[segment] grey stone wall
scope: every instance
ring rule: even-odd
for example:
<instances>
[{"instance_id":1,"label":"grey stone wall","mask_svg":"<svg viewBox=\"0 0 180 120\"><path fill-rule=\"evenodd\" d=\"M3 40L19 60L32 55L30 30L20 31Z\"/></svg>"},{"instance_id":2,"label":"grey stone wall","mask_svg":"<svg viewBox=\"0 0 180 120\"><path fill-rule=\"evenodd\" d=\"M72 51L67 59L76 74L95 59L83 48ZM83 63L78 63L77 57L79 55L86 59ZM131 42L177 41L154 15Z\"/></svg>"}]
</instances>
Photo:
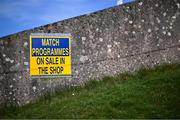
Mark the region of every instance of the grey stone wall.
<instances>
[{"instance_id":1,"label":"grey stone wall","mask_svg":"<svg viewBox=\"0 0 180 120\"><path fill-rule=\"evenodd\" d=\"M109 75L112 75L126 71L133 71L143 67L152 67L157 64L170 63L180 63L180 0L141 0L132 3L114 7L93 13L65 20L28 30L23 31L15 34L0 38L0 102L8 104L21 105L26 104L36 99L48 91L52 92L57 89L70 86L82 85L90 79L99 78ZM29 35L32 33L72 33L72 70L73 76L69 78L55 78L57 79L30 78L29 73Z\"/></svg>"}]
</instances>

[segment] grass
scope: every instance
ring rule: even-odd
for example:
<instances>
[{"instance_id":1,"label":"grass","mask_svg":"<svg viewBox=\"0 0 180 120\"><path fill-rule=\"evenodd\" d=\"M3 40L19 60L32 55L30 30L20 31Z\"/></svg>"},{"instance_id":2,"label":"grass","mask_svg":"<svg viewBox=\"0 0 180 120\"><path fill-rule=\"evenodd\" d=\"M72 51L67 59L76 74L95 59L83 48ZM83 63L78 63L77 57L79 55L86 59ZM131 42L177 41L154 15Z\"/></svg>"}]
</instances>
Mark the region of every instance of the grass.
<instances>
[{"instance_id":1,"label":"grass","mask_svg":"<svg viewBox=\"0 0 180 120\"><path fill-rule=\"evenodd\" d=\"M100 81L91 81L87 83L84 87L76 87L60 91L57 92L51 95L47 95L40 98L40 100L35 103L31 103L27 105L20 107L0 107L0 118L180 118L180 64L173 64L171 65L164 65L156 67L153 69L142 69L134 73L126 73L120 74L114 77L105 77Z\"/></svg>"}]
</instances>

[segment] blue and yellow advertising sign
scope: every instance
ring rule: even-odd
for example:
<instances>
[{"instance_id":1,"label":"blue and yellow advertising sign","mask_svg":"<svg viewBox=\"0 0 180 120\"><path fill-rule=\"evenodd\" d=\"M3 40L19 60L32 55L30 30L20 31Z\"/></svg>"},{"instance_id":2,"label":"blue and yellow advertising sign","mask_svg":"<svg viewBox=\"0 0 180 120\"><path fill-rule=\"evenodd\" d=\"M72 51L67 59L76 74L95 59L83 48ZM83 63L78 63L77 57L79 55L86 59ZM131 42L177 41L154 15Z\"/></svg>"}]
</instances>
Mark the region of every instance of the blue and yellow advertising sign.
<instances>
[{"instance_id":1,"label":"blue and yellow advertising sign","mask_svg":"<svg viewBox=\"0 0 180 120\"><path fill-rule=\"evenodd\" d=\"M71 37L70 34L53 34L49 33L49 34L38 33L34 33L30 35L30 76L42 76L40 77L47 76L67 76L71 75L71 46L70 41Z\"/></svg>"}]
</instances>

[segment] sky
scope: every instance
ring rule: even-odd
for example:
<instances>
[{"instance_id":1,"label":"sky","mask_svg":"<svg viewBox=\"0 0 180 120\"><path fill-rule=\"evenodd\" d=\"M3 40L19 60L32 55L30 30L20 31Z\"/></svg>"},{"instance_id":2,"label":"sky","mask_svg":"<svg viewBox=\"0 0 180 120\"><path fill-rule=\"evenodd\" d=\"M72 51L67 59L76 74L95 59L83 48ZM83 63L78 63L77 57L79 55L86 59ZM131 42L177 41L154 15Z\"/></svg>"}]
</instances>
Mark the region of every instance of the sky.
<instances>
[{"instance_id":1,"label":"sky","mask_svg":"<svg viewBox=\"0 0 180 120\"><path fill-rule=\"evenodd\" d=\"M93 12L99 10L117 5L117 0L0 0L0 37L1 37L18 32L28 29L55 22L65 19L85 14ZM124 3L128 2L133 0L124 0Z\"/></svg>"}]
</instances>

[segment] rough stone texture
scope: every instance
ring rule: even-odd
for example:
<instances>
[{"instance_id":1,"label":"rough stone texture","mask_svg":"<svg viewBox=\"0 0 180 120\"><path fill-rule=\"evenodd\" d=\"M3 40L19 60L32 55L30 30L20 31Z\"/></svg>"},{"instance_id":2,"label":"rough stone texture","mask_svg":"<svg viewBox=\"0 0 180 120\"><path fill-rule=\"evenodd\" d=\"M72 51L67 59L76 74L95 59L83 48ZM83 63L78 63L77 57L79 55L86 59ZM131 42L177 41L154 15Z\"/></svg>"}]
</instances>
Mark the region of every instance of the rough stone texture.
<instances>
[{"instance_id":1,"label":"rough stone texture","mask_svg":"<svg viewBox=\"0 0 180 120\"><path fill-rule=\"evenodd\" d=\"M69 19L28 30L4 37L0 39L0 103L12 104L17 105L22 105L34 100L48 91L52 92L58 89L70 86L82 85L90 79L100 78L106 75L113 75L125 71L133 71L145 66L146 67L152 67L157 64L168 63L180 63L180 0L141 0L132 3L114 7L89 14ZM66 78L45 79L41 78L30 78L29 73L29 35L32 33L72 33L72 70L73 76Z\"/></svg>"}]
</instances>

